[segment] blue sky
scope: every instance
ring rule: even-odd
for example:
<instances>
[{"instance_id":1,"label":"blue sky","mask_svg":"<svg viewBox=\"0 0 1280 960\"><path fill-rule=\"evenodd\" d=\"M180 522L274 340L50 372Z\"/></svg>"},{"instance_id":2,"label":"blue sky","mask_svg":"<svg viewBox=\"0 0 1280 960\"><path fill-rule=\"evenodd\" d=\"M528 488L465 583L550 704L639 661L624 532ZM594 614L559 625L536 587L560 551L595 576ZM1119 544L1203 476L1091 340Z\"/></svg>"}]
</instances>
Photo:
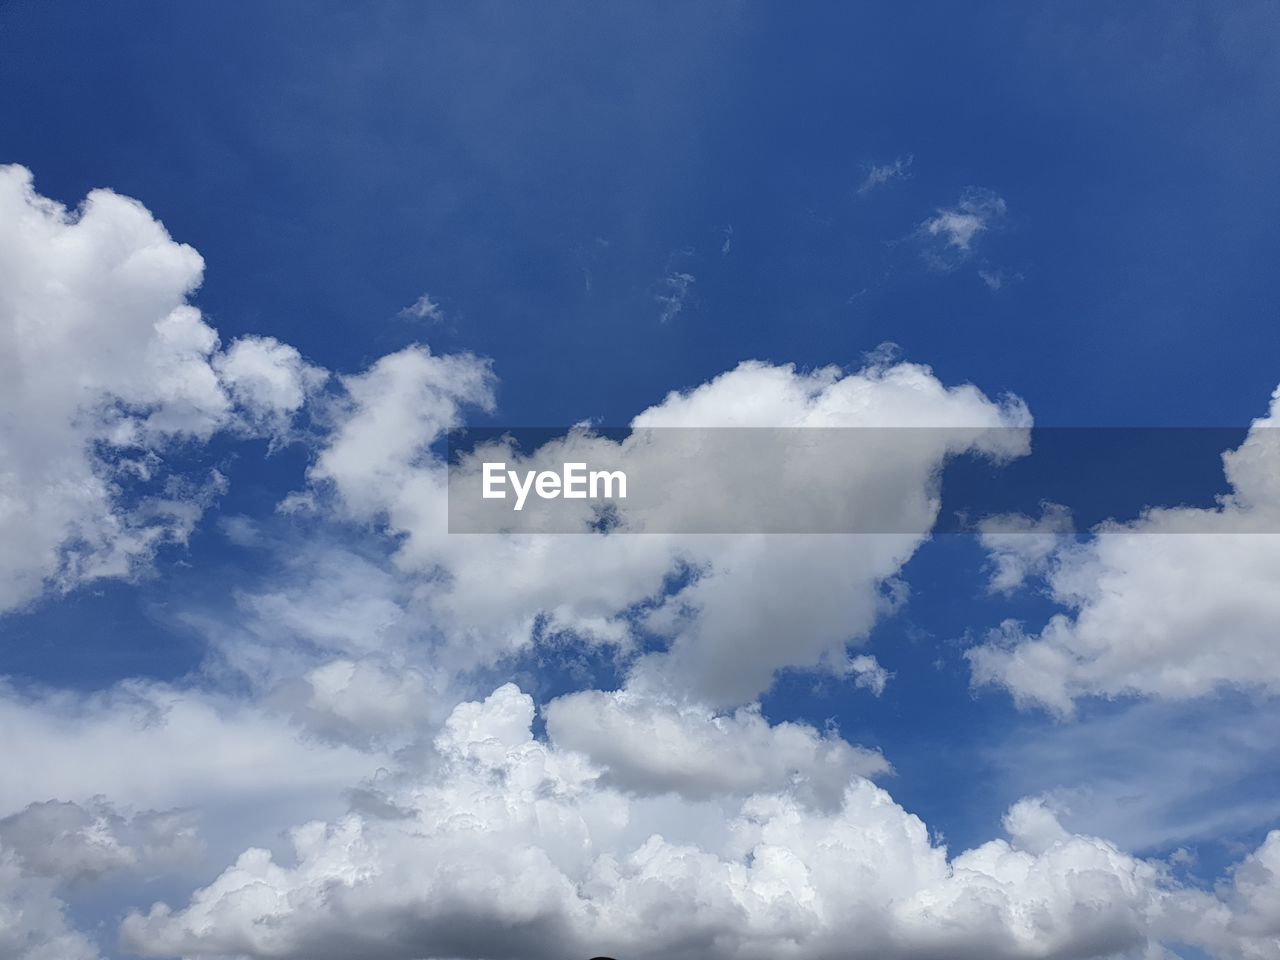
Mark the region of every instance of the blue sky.
<instances>
[{"instance_id":1,"label":"blue sky","mask_svg":"<svg viewBox=\"0 0 1280 960\"><path fill-rule=\"evenodd\" d=\"M673 3L9 3L0 5L0 162L8 166L0 228L0 404L0 675L14 781L0 793L0 893L31 919L0 926L0 957L539 957L577 949L625 957L898 956L1280 957L1280 826L1274 535L1238 532L1280 500L1271 399L1278 382L1280 10L1270 2L1042 5ZM439 434L450 425L625 427L637 415L871 427L898 416L1019 426L1016 397L1041 427L1223 427L1235 432L1145 504L1183 510L1168 517L1125 513L1119 535L950 535L893 544L839 536L765 545L616 537L543 548L497 537L454 540L432 527ZM521 809L525 794L484 795L481 783L525 784L537 750L545 794L563 806L481 823L472 848L437 826L459 810ZM289 906L250 902L250 847L276 858L259 880ZM401 898L386 878L468 863ZM830 783L873 783L899 819L879 828L880 803ZM663 939L645 913L695 903ZM774 833L745 853L729 841L774 816ZM698 867L646 846L647 836L703 856ZM808 839L845 835L844 862ZM889 464L907 491L929 476ZM415 846L394 841L403 822L421 823ZM326 842L287 832L325 822ZM1160 534L1188 517L1201 534ZM964 906L999 901L985 920Z\"/></svg>"}]
</instances>

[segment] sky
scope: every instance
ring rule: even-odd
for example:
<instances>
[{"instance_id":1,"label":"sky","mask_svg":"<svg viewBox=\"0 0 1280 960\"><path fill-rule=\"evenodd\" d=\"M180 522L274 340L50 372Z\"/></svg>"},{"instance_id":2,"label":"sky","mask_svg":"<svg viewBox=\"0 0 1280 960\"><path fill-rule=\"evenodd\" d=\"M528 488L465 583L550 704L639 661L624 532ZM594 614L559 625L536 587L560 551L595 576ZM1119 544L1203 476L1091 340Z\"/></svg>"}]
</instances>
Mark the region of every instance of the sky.
<instances>
[{"instance_id":1,"label":"sky","mask_svg":"<svg viewBox=\"0 0 1280 960\"><path fill-rule=\"evenodd\" d=\"M139 2L0 0L0 858L0 960L521 960L605 956L626 960L1081 960L1280 960L1280 440L1280 182L1280 5L1262 0L1061 5L695 0L685 3ZM453 533L448 437L459 428L555 439L507 457L529 464L571 451L665 474L659 513L577 533ZM890 438L870 460L825 450L792 472L791 500L710 502L663 451L624 438L774 427L808 437L874 427ZM779 459L747 443L732 449L741 476L769 476ZM768 532L802 517L832 518L829 532ZM848 508L883 522L861 534L835 522ZM715 515L733 531L709 534L688 519Z\"/></svg>"}]
</instances>

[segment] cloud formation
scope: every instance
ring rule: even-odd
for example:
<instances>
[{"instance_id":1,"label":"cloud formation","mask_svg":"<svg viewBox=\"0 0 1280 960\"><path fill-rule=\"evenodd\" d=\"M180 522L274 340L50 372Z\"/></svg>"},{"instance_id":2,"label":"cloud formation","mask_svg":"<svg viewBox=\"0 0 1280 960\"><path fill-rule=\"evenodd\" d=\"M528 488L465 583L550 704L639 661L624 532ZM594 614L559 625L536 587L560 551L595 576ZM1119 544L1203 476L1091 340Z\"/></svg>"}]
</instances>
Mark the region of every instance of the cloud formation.
<instances>
[{"instance_id":1,"label":"cloud formation","mask_svg":"<svg viewBox=\"0 0 1280 960\"><path fill-rule=\"evenodd\" d=\"M878 188L898 179L905 179L910 177L910 169L914 159L913 154L895 159L892 163L872 165L857 190L858 196L865 196Z\"/></svg>"},{"instance_id":2,"label":"cloud formation","mask_svg":"<svg viewBox=\"0 0 1280 960\"><path fill-rule=\"evenodd\" d=\"M424 321L437 322L443 319L443 311L439 304L435 302L428 293L423 293L415 302L402 309L399 313L400 317Z\"/></svg>"},{"instance_id":3,"label":"cloud formation","mask_svg":"<svg viewBox=\"0 0 1280 960\"><path fill-rule=\"evenodd\" d=\"M497 378L485 359L412 345L335 379L271 337L246 337L225 347L191 302L203 265L138 203L98 190L73 214L36 194L24 169L0 171L0 349L0 401L20 414L0 424L0 611L100 576L125 576L161 543L184 539L219 482L172 475L165 455L219 433L289 440L299 414L313 417L314 459L279 523L311 523L312 541L279 544L280 567L216 611L184 618L211 641L201 673L170 684L136 679L97 693L0 689L0 727L13 732L0 789L0 955L26 960L97 960L100 950L70 924L64 902L81 883L189 862L212 834L213 879L131 911L119 929L124 947L143 955L288 960L437 960L585 956L715 960L957 957L978 960L1165 959L1168 945L1192 944L1228 960L1280 958L1280 833L1271 834L1211 893L1181 884L1168 863L1131 856L1109 841L1068 829L1050 797L1025 798L1007 811L1003 837L955 854L871 779L892 774L888 757L846 741L834 727L769 721L758 702L782 669L818 670L878 696L890 676L860 645L908 596L900 572L927 536L446 535L447 481L437 442L472 409L495 411ZM971 653L975 676L1065 714L1080 696L1194 697L1228 686L1273 692L1280 684L1271 631L1278 566L1271 540L1242 533L1252 516L1276 503L1278 394L1270 413L1224 461L1233 492L1209 518L1218 534L1179 536L1186 510L1159 510L1068 550L1054 518L988 524L998 592L1043 576L1066 613L1030 637L1017 625ZM858 371L748 362L642 410L632 427L953 427L812 484L810 509L898 511L928 530L939 510L938 474L951 456L1016 457L1030 416L1022 402L943 382L928 367L876 357ZM607 652L621 677L618 689L562 693L541 708L514 684L478 687L483 677L556 643ZM920 228L949 257L965 257L1006 208L995 195L969 194ZM222 525L233 543L259 546L270 534L243 517ZM606 442L583 428L530 458ZM286 854L261 847L291 822ZM378 544L364 557L350 541Z\"/></svg>"},{"instance_id":4,"label":"cloud formation","mask_svg":"<svg viewBox=\"0 0 1280 960\"><path fill-rule=\"evenodd\" d=\"M749 958L904 958L940 955L979 958L1159 957L1162 937L1225 937L1228 925L1267 930L1274 844L1271 840L1236 872L1236 908L1174 883L1160 863L1134 859L1100 839L1068 834L1044 804L1030 799L1015 806L1004 821L1008 835L953 857L930 841L927 827L867 780L852 777L832 811L810 807L789 788L757 794L724 807L724 829L687 837L689 825L705 819L697 804L653 806L602 782L603 770L578 753L533 738L534 701L510 684L483 700L458 706L435 742L437 762L430 778L407 777L386 790L392 818L355 813L334 822L306 824L291 832L295 865L283 865L264 849L250 849L179 911L161 903L125 919L122 942L141 955L329 960L356 955L390 960L611 954L643 960L745 960ZM756 736L749 725L729 738Z\"/></svg>"},{"instance_id":5,"label":"cloud formation","mask_svg":"<svg viewBox=\"0 0 1280 960\"><path fill-rule=\"evenodd\" d=\"M75 213L35 192L30 172L19 166L0 167L0 406L6 413L0 424L0 613L33 600L49 585L64 590L97 578L126 576L149 559L160 544L185 542L208 502L225 483L216 470L193 476L172 472L165 456L177 444L206 441L219 429L280 436L305 395L323 379L290 348L270 338L248 337L221 351L217 334L188 299L201 281L203 261L194 248L175 242L141 204L107 190L94 190Z\"/></svg>"},{"instance_id":6,"label":"cloud formation","mask_svg":"<svg viewBox=\"0 0 1280 960\"><path fill-rule=\"evenodd\" d=\"M634 670L651 684L718 707L746 704L769 687L776 670L793 665L849 675L846 645L862 640L880 616L892 610L903 594L893 579L921 543L938 510L937 473L947 458L968 452L1000 457L1017 456L1022 448L1030 416L1016 397L993 401L972 385L945 386L924 365L872 363L853 374L832 367L811 371L750 361L684 394L673 393L632 420L632 428L932 426L952 429L919 432L919 443L889 443L875 456L849 456L849 471L819 470L795 509L878 512L905 518L901 529L921 532L867 536L837 535L645 536L503 534L453 537L447 534L447 475L432 447L468 406L492 407L494 379L486 363L465 355L439 358L417 346L383 358L365 373L340 379L346 392L329 416L331 431L309 474L312 487L302 498L313 507L359 523L380 523L398 545L394 560L404 573L425 578L415 596L429 609L438 637L437 661L457 673L527 649L536 631L629 650L635 623L667 639L668 650L639 661ZM586 432L574 432L531 456L561 459L607 441ZM691 509L716 510L714 490L681 501ZM670 577L684 573L686 584L669 594ZM503 571L504 590L492 590L493 571ZM628 456L652 456L642 443ZM874 670L863 683L876 687Z\"/></svg>"},{"instance_id":7,"label":"cloud formation","mask_svg":"<svg viewBox=\"0 0 1280 960\"><path fill-rule=\"evenodd\" d=\"M654 298L660 305L659 322L664 324L671 321L681 313L691 292L691 288L696 282L696 276L684 271L673 271L659 282L659 291ZM727 237L721 253L728 253L729 240Z\"/></svg>"},{"instance_id":8,"label":"cloud formation","mask_svg":"<svg viewBox=\"0 0 1280 960\"><path fill-rule=\"evenodd\" d=\"M955 206L938 208L934 215L921 223L915 233L925 260L933 268L945 271L954 269L971 258L981 236L999 224L1007 214L1007 202L992 190L971 187L966 189ZM999 272L986 269L983 279L990 289L998 289L1001 283Z\"/></svg>"},{"instance_id":9,"label":"cloud formation","mask_svg":"<svg viewBox=\"0 0 1280 960\"><path fill-rule=\"evenodd\" d=\"M1273 694L1280 692L1280 649L1275 628L1280 619L1280 536L1255 530L1273 530L1280 503L1280 396L1276 391L1267 416L1255 420L1242 446L1223 454L1224 471L1231 490L1215 508L1153 507L1131 522L1104 524L1084 544L1053 535L1062 524L1049 517L1041 535L1012 548L1015 536L985 539L994 550L998 586L1013 587L1030 571L1040 570L1055 601L1067 610L1055 615L1035 634L1014 621L968 653L975 682L1004 685L1022 705L1036 705L1069 716L1079 698L1141 696L1178 700L1207 696L1226 688Z\"/></svg>"}]
</instances>

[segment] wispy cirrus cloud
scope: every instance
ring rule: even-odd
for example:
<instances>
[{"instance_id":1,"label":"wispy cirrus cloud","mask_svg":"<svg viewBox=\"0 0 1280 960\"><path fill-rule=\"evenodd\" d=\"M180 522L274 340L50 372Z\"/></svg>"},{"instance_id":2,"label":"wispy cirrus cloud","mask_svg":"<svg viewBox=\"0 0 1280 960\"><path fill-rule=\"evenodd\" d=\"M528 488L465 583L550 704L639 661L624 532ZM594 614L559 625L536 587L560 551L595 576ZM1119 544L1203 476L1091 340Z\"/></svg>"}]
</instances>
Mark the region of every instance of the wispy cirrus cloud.
<instances>
[{"instance_id":1,"label":"wispy cirrus cloud","mask_svg":"<svg viewBox=\"0 0 1280 960\"><path fill-rule=\"evenodd\" d=\"M424 292L411 304L400 310L398 315L404 319L410 319L435 323L440 321L445 317L442 308L428 293Z\"/></svg>"},{"instance_id":2,"label":"wispy cirrus cloud","mask_svg":"<svg viewBox=\"0 0 1280 960\"><path fill-rule=\"evenodd\" d=\"M889 163L871 166L856 192L860 196L865 196L878 188L886 185L895 180L904 179L909 179L911 175L910 171L914 158L912 154L905 157L900 157Z\"/></svg>"},{"instance_id":3,"label":"wispy cirrus cloud","mask_svg":"<svg viewBox=\"0 0 1280 960\"><path fill-rule=\"evenodd\" d=\"M925 256L936 265L948 269L969 258L980 237L1003 219L1007 213L1007 203L1002 197L988 189L971 187L966 189L955 206L938 208L935 214L921 223L916 235L925 242Z\"/></svg>"},{"instance_id":4,"label":"wispy cirrus cloud","mask_svg":"<svg viewBox=\"0 0 1280 960\"><path fill-rule=\"evenodd\" d=\"M696 283L696 278L693 274L683 271L673 271L659 281L659 292L655 294L655 299L660 305L659 322L665 324L674 319L683 311L692 286Z\"/></svg>"}]
</instances>

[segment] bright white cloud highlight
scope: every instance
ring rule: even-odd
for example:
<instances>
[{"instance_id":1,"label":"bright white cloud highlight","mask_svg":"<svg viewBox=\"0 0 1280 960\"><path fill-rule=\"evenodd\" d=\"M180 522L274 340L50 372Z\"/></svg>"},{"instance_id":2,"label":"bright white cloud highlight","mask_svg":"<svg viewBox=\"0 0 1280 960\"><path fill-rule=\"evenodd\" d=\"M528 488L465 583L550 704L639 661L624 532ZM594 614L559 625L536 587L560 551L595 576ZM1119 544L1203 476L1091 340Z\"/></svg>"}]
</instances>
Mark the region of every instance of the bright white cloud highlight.
<instances>
[{"instance_id":1,"label":"bright white cloud highlight","mask_svg":"<svg viewBox=\"0 0 1280 960\"><path fill-rule=\"evenodd\" d=\"M1267 417L1255 420L1243 445L1222 455L1231 491L1216 508L1155 508L1132 522L1107 525L1083 545L1061 540L1055 553L1031 558L1045 573L1052 597L1068 610L1051 618L1038 633L1028 634L1022 624L1009 622L999 634L969 652L975 682L1005 685L1020 703L1039 705L1062 715L1072 714L1077 698L1147 696L1178 700L1205 696L1227 687L1271 694L1280 693L1280 590L1280 535L1260 531L1275 530L1280 506L1280 393L1276 391ZM1028 557L1012 554L1009 539L987 539L995 549L998 583L1012 585L1022 577ZM1025 549L1049 542L1032 538Z\"/></svg>"},{"instance_id":2,"label":"bright white cloud highlight","mask_svg":"<svg viewBox=\"0 0 1280 960\"><path fill-rule=\"evenodd\" d=\"M353 813L335 822L306 824L290 834L296 863L279 863L266 850L250 849L179 911L161 903L126 919L121 932L127 948L145 955L331 960L359 955L393 960L509 956L541 958L606 954L643 960L902 958L940 955L981 958L1157 957L1161 936L1185 934L1186 917L1203 916L1203 896L1178 889L1161 865L1134 859L1101 840L1066 833L1041 803L1019 803L1005 821L1010 835L951 858L930 840L926 826L865 779L852 778L833 811L814 809L787 787L726 806L727 829L718 840L668 839L681 818L668 810L650 826L655 810L602 782L603 771L580 755L532 739L533 701L509 684L484 701L459 705L436 741L437 762L431 777L405 777L387 792L392 818ZM748 723L729 736L753 741L759 733Z\"/></svg>"},{"instance_id":3,"label":"bright white cloud highlight","mask_svg":"<svg viewBox=\"0 0 1280 960\"><path fill-rule=\"evenodd\" d=\"M363 374L342 379L347 395L331 414L332 431L310 474L312 506L361 523L381 522L398 541L399 568L424 579L416 592L439 635L438 661L456 672L528 648L537 623L548 637L564 634L629 650L632 617L643 615L645 628L669 638L670 649L636 665L649 684L717 707L750 703L784 666L819 668L851 677L874 691L883 680L865 660L851 666L845 647L863 639L880 616L893 610L904 594L893 578L923 540L923 533L874 535L611 536L447 535L446 468L429 450L467 405L492 406L494 381L486 364L469 356L437 357L418 346L384 358ZM817 471L802 506L812 512L862 510L902 518L903 529L927 531L937 513L937 472L948 457L968 452L1000 458L1023 453L1030 417L1019 400L992 401L971 385L946 387L924 365L875 363L856 373L748 362L687 393L674 393L635 418L632 427L942 427L919 433L920 443L889 442L873 455L850 456L849 471ZM559 455L607 440L576 432L537 455ZM683 588L668 596L665 578L682 570L693 574ZM680 502L687 508L713 509L712 501L689 495ZM628 455L653 456L639 448Z\"/></svg>"},{"instance_id":4,"label":"bright white cloud highlight","mask_svg":"<svg viewBox=\"0 0 1280 960\"><path fill-rule=\"evenodd\" d=\"M670 702L626 690L613 693L585 691L558 698L545 708L548 735L557 747L582 752L605 771L605 781L643 796L670 792L695 800L723 794L738 796L783 790L802 782L822 803L837 804L847 784L857 776L871 777L890 772L889 764L879 752L851 746L835 733L824 735L807 725L790 723L770 725L756 709L742 708L731 714L718 715L698 706Z\"/></svg>"},{"instance_id":5,"label":"bright white cloud highlight","mask_svg":"<svg viewBox=\"0 0 1280 960\"><path fill-rule=\"evenodd\" d=\"M184 542L222 478L213 472L203 477L174 476L164 460L170 444L204 440L225 427L278 433L319 377L290 349L268 338L249 338L220 353L217 334L187 300L202 280L203 260L191 247L175 242L141 204L107 190L94 190L75 213L36 193L26 168L0 166L0 406L6 414L0 420L0 612L27 603L50 584L65 590L92 579L127 575L164 543Z\"/></svg>"}]
</instances>

